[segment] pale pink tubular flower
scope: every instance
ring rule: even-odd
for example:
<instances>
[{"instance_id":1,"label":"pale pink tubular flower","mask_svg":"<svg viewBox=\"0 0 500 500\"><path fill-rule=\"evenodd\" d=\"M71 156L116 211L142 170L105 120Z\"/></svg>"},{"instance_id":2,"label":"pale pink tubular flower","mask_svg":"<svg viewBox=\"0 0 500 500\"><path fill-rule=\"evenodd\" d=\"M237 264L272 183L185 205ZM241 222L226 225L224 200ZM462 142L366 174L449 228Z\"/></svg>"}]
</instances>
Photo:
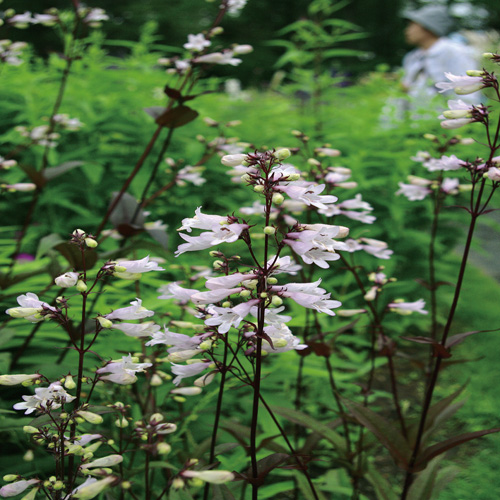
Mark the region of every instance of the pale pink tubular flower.
<instances>
[{"instance_id":1,"label":"pale pink tubular flower","mask_svg":"<svg viewBox=\"0 0 500 500\"><path fill-rule=\"evenodd\" d=\"M24 318L29 320L32 322L38 322L43 320L43 317L38 314L44 310L44 309L56 312L56 308L51 306L45 302L39 300L36 294L29 292L27 294L21 295L17 298L17 302L21 307L9 308L6 313L15 318Z\"/></svg>"},{"instance_id":2,"label":"pale pink tubular flower","mask_svg":"<svg viewBox=\"0 0 500 500\"><path fill-rule=\"evenodd\" d=\"M288 185L279 185L274 188L278 191L282 191L291 198L302 202L308 206L314 206L321 209L327 209L329 204L335 203L338 198L332 195L321 195L319 194L325 190L326 184L318 185L299 182L295 182Z\"/></svg>"},{"instance_id":3,"label":"pale pink tubular flower","mask_svg":"<svg viewBox=\"0 0 500 500\"><path fill-rule=\"evenodd\" d=\"M408 315L413 312L417 312L424 315L428 314L428 311L424 311L425 303L424 299L419 299L418 301L412 302L395 301L395 302L388 304L389 310L397 313L403 315Z\"/></svg>"},{"instance_id":4,"label":"pale pink tubular flower","mask_svg":"<svg viewBox=\"0 0 500 500\"><path fill-rule=\"evenodd\" d=\"M487 173L484 174L484 176L495 182L499 182L500 180L500 169L496 167L490 167L490 168Z\"/></svg>"},{"instance_id":5,"label":"pale pink tubular flower","mask_svg":"<svg viewBox=\"0 0 500 500\"><path fill-rule=\"evenodd\" d=\"M460 99L458 100L449 100L448 105L449 109L444 111L442 115L440 115L438 119L442 119L441 127L447 129L456 129L473 122L474 120L472 117L473 106L466 103Z\"/></svg>"},{"instance_id":6,"label":"pale pink tubular flower","mask_svg":"<svg viewBox=\"0 0 500 500\"><path fill-rule=\"evenodd\" d=\"M425 186L416 185L399 182L398 184L400 188L396 193L396 195L403 195L410 201L418 201L423 200L426 196L432 192L432 190Z\"/></svg>"},{"instance_id":7,"label":"pale pink tubular flower","mask_svg":"<svg viewBox=\"0 0 500 500\"><path fill-rule=\"evenodd\" d=\"M211 41L206 39L203 34L196 34L198 35L188 34L188 42L183 45L185 49L196 52L201 52L207 47L211 45Z\"/></svg>"},{"instance_id":8,"label":"pale pink tubular flower","mask_svg":"<svg viewBox=\"0 0 500 500\"><path fill-rule=\"evenodd\" d=\"M196 349L203 339L202 336L189 337L188 335L172 332L165 326L163 332L156 332L152 334L152 339L146 343L146 346L151 346L159 344L164 344L170 346L167 352L171 353L186 350Z\"/></svg>"},{"instance_id":9,"label":"pale pink tubular flower","mask_svg":"<svg viewBox=\"0 0 500 500\"><path fill-rule=\"evenodd\" d=\"M231 50L226 50L222 52L217 52L200 56L196 58L193 62L198 63L206 63L222 65L228 65L235 66L239 65L242 61L241 59L233 57L235 53Z\"/></svg>"},{"instance_id":10,"label":"pale pink tubular flower","mask_svg":"<svg viewBox=\"0 0 500 500\"><path fill-rule=\"evenodd\" d=\"M149 256L147 256L142 259L129 261L130 260L121 260L117 261L117 265L125 268L127 273L144 273L152 271L161 271L165 269L159 267L158 263L154 260L150 260Z\"/></svg>"},{"instance_id":11,"label":"pale pink tubular flower","mask_svg":"<svg viewBox=\"0 0 500 500\"><path fill-rule=\"evenodd\" d=\"M137 378L135 373L140 372L144 372L146 368L152 367L152 363L136 363L130 354L127 356L123 356L121 361L117 361L111 362L96 371L100 376L99 379L108 381L122 385L127 385L136 382ZM100 375L103 373L108 373L108 375Z\"/></svg>"},{"instance_id":12,"label":"pale pink tubular flower","mask_svg":"<svg viewBox=\"0 0 500 500\"><path fill-rule=\"evenodd\" d=\"M110 328L122 331L126 335L130 337L134 337L138 338L143 337L147 337L152 335L160 330L161 326L156 324L151 321L146 322L138 324L129 323L125 323L113 324Z\"/></svg>"},{"instance_id":13,"label":"pale pink tubular flower","mask_svg":"<svg viewBox=\"0 0 500 500\"><path fill-rule=\"evenodd\" d=\"M11 192L29 192L35 190L36 190L37 186L33 183L16 183L14 184L1 184L0 187Z\"/></svg>"},{"instance_id":14,"label":"pale pink tubular flower","mask_svg":"<svg viewBox=\"0 0 500 500\"><path fill-rule=\"evenodd\" d=\"M232 481L235 477L233 473L229 471L219 470L211 470L197 471L187 470L182 472L182 476L188 478L196 478L208 483L215 484L221 484Z\"/></svg>"},{"instance_id":15,"label":"pale pink tubular flower","mask_svg":"<svg viewBox=\"0 0 500 500\"><path fill-rule=\"evenodd\" d=\"M235 273L230 275L212 278L208 279L205 284L206 288L212 290L216 290L226 288L230 288L234 287L243 281L253 279L257 276L254 274Z\"/></svg>"},{"instance_id":16,"label":"pale pink tubular flower","mask_svg":"<svg viewBox=\"0 0 500 500\"><path fill-rule=\"evenodd\" d=\"M458 194L459 190L459 179L455 178L445 178L442 182L440 188L440 190L447 194L453 195Z\"/></svg>"},{"instance_id":17,"label":"pale pink tubular flower","mask_svg":"<svg viewBox=\"0 0 500 500\"><path fill-rule=\"evenodd\" d=\"M36 410L49 408L54 409L60 408L64 404L72 401L76 398L66 392L66 391L59 382L53 382L47 387L39 387L35 389L35 396L21 396L25 402L17 403L12 407L17 410L26 410L24 414L29 414Z\"/></svg>"},{"instance_id":18,"label":"pale pink tubular flower","mask_svg":"<svg viewBox=\"0 0 500 500\"><path fill-rule=\"evenodd\" d=\"M41 374L18 374L10 375L6 374L4 375L0 375L0 385L10 386L15 385L21 384L25 382L32 381L41 378Z\"/></svg>"},{"instance_id":19,"label":"pale pink tubular flower","mask_svg":"<svg viewBox=\"0 0 500 500\"><path fill-rule=\"evenodd\" d=\"M378 258L383 259L389 259L393 252L392 250L388 249L388 244L382 241L370 238L360 238L361 246L364 251L371 254Z\"/></svg>"},{"instance_id":20,"label":"pale pink tubular flower","mask_svg":"<svg viewBox=\"0 0 500 500\"><path fill-rule=\"evenodd\" d=\"M23 480L16 481L12 483L5 485L0 489L0 497L11 497L19 495L31 486L40 482L38 479L33 479L27 480L21 479Z\"/></svg>"},{"instance_id":21,"label":"pale pink tubular flower","mask_svg":"<svg viewBox=\"0 0 500 500\"><path fill-rule=\"evenodd\" d=\"M230 289L222 288L219 289L196 293L191 296L191 300L196 304L209 304L219 302L229 296L233 294L238 293L245 289L244 287L238 287L234 288L228 288Z\"/></svg>"},{"instance_id":22,"label":"pale pink tubular flower","mask_svg":"<svg viewBox=\"0 0 500 500\"><path fill-rule=\"evenodd\" d=\"M446 71L444 75L450 82L440 82L435 85L439 90L440 93L450 90L452 90L459 95L466 95L482 89L485 85L482 77L475 77L464 75L454 75Z\"/></svg>"},{"instance_id":23,"label":"pale pink tubular flower","mask_svg":"<svg viewBox=\"0 0 500 500\"><path fill-rule=\"evenodd\" d=\"M431 158L423 163L424 167L431 172L438 171L449 171L458 170L464 166L464 162L458 158L454 155L448 156L443 155L440 159Z\"/></svg>"},{"instance_id":24,"label":"pale pink tubular flower","mask_svg":"<svg viewBox=\"0 0 500 500\"><path fill-rule=\"evenodd\" d=\"M192 295L199 292L198 290L194 289L186 289L179 286L177 282L172 282L159 288L158 290L162 295L158 296L158 299L171 299L173 298L181 302L185 302L189 301Z\"/></svg>"},{"instance_id":25,"label":"pale pink tubular flower","mask_svg":"<svg viewBox=\"0 0 500 500\"><path fill-rule=\"evenodd\" d=\"M137 298L136 300L131 302L131 306L123 308L118 309L104 316L106 318L110 320L116 319L117 320L134 320L141 319L155 315L154 311L150 311L143 307L141 299Z\"/></svg>"},{"instance_id":26,"label":"pale pink tubular flower","mask_svg":"<svg viewBox=\"0 0 500 500\"><path fill-rule=\"evenodd\" d=\"M208 309L211 317L205 320L205 324L209 326L218 326L218 333L227 333L231 327L237 328L241 322L250 312L251 308L258 304L259 299L253 299L246 302L243 302L232 308L228 308L212 306Z\"/></svg>"},{"instance_id":27,"label":"pale pink tubular flower","mask_svg":"<svg viewBox=\"0 0 500 500\"><path fill-rule=\"evenodd\" d=\"M174 385L179 385L183 378L194 376L199 374L203 371L208 368L210 362L200 361L201 362L185 365L181 365L172 363L172 373L177 375L173 381Z\"/></svg>"},{"instance_id":28,"label":"pale pink tubular flower","mask_svg":"<svg viewBox=\"0 0 500 500\"><path fill-rule=\"evenodd\" d=\"M319 287L321 279L312 283L293 283L281 286L272 286L271 290L278 293L281 296L290 298L303 307L314 309L332 316L336 314L331 309L336 308L341 306L341 302L330 299L331 294Z\"/></svg>"}]
</instances>

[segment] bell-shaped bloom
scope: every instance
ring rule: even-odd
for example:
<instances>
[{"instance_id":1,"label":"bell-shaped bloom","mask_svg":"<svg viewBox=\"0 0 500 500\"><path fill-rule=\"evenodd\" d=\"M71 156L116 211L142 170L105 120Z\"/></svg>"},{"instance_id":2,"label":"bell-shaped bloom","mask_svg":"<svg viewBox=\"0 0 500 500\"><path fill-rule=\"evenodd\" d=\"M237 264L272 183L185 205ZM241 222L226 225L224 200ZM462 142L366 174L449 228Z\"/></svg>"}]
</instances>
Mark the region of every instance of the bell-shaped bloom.
<instances>
[{"instance_id":1,"label":"bell-shaped bloom","mask_svg":"<svg viewBox=\"0 0 500 500\"><path fill-rule=\"evenodd\" d=\"M431 158L423 163L423 166L428 170L432 172L437 171L449 171L458 170L463 167L465 163L454 155L448 156L443 155L440 159Z\"/></svg>"},{"instance_id":2,"label":"bell-shaped bloom","mask_svg":"<svg viewBox=\"0 0 500 500\"><path fill-rule=\"evenodd\" d=\"M78 281L79 275L79 273L75 272L68 272L56 277L54 281L57 286L64 288L68 288L74 286L75 286Z\"/></svg>"},{"instance_id":3,"label":"bell-shaped bloom","mask_svg":"<svg viewBox=\"0 0 500 500\"><path fill-rule=\"evenodd\" d=\"M193 289L186 289L179 286L178 282L173 282L168 284L161 287L157 290L162 294L157 298L162 299L175 299L181 302L185 302L189 301L192 295L200 291Z\"/></svg>"},{"instance_id":4,"label":"bell-shaped bloom","mask_svg":"<svg viewBox=\"0 0 500 500\"><path fill-rule=\"evenodd\" d=\"M211 45L211 41L206 39L203 34L196 34L198 35L188 34L188 42L182 46L186 49L195 52L200 52Z\"/></svg>"},{"instance_id":5,"label":"bell-shaped bloom","mask_svg":"<svg viewBox=\"0 0 500 500\"><path fill-rule=\"evenodd\" d=\"M204 321L207 326L218 326L218 333L227 333L231 327L237 328L241 322L250 312L251 308L255 306L259 301L259 299L253 299L246 302L243 302L234 307L230 308L219 307L213 306L209 308L210 317Z\"/></svg>"},{"instance_id":6,"label":"bell-shaped bloom","mask_svg":"<svg viewBox=\"0 0 500 500\"><path fill-rule=\"evenodd\" d=\"M178 351L189 350L196 349L198 345L202 342L203 338L202 336L189 337L188 335L172 332L165 326L163 332L157 332L152 335L153 339L146 343L146 346L153 346L158 344L162 344L170 346L167 352L172 353Z\"/></svg>"},{"instance_id":7,"label":"bell-shaped bloom","mask_svg":"<svg viewBox=\"0 0 500 500\"><path fill-rule=\"evenodd\" d=\"M71 497L76 499L83 500L90 500L96 497L103 491L109 487L117 479L113 476L108 476L103 479L90 481L87 481L80 486L72 492Z\"/></svg>"},{"instance_id":8,"label":"bell-shaped bloom","mask_svg":"<svg viewBox=\"0 0 500 500\"><path fill-rule=\"evenodd\" d=\"M328 209L327 205L337 202L338 197L331 195L320 195L327 186L323 184L319 185L311 183L301 182L295 182L287 185L279 185L275 187L275 190L283 192L291 198L302 202L308 206L314 206L321 209Z\"/></svg>"},{"instance_id":9,"label":"bell-shaped bloom","mask_svg":"<svg viewBox=\"0 0 500 500\"><path fill-rule=\"evenodd\" d=\"M80 466L80 469L84 470L87 469L92 468L111 467L120 463L123 462L123 456L118 454L114 454L99 458L91 462L86 463Z\"/></svg>"}]
</instances>

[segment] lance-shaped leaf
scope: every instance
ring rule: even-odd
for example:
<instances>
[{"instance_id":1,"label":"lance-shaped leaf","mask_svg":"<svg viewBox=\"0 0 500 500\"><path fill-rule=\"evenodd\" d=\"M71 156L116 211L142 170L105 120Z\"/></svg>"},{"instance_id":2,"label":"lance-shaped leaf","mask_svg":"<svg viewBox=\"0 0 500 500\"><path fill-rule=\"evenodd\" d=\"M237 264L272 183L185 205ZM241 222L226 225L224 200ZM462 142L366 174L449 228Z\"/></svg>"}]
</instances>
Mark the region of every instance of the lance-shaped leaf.
<instances>
[{"instance_id":1,"label":"lance-shaped leaf","mask_svg":"<svg viewBox=\"0 0 500 500\"><path fill-rule=\"evenodd\" d=\"M412 337L406 336L401 336L402 339L417 343L424 344L428 344L432 346L433 350L433 357L449 358L452 356L445 347L441 343L436 340L429 337L421 336L416 336Z\"/></svg>"},{"instance_id":2,"label":"lance-shaped leaf","mask_svg":"<svg viewBox=\"0 0 500 500\"><path fill-rule=\"evenodd\" d=\"M243 475L250 484L257 485L259 486L263 484L267 475L274 469L278 467L291 457L290 455L282 453L274 453L262 459L257 462L257 468L258 474L256 478L252 477L252 470L248 469Z\"/></svg>"},{"instance_id":3,"label":"lance-shaped leaf","mask_svg":"<svg viewBox=\"0 0 500 500\"><path fill-rule=\"evenodd\" d=\"M471 331L453 335L448 338L445 345L448 348L452 347L459 344L469 336L472 335L479 333L485 333L499 331L500 329L495 329L493 330L489 330Z\"/></svg>"},{"instance_id":4,"label":"lance-shaped leaf","mask_svg":"<svg viewBox=\"0 0 500 500\"><path fill-rule=\"evenodd\" d=\"M142 232L144 228L145 216L136 199L128 193L124 193L121 197L110 216L110 220L114 227L124 236L130 236ZM119 193L114 193L110 205L112 205Z\"/></svg>"},{"instance_id":5,"label":"lance-shaped leaf","mask_svg":"<svg viewBox=\"0 0 500 500\"><path fill-rule=\"evenodd\" d=\"M438 457L430 462L426 469L417 474L408 492L407 500L420 500L431 499L433 493L441 457Z\"/></svg>"},{"instance_id":6,"label":"lance-shaped leaf","mask_svg":"<svg viewBox=\"0 0 500 500\"><path fill-rule=\"evenodd\" d=\"M388 421L371 410L361 405L344 399L344 403L357 420L374 434L382 445L388 450L398 466L404 469L408 466L411 450L408 443L399 430L397 424Z\"/></svg>"},{"instance_id":7,"label":"lance-shaped leaf","mask_svg":"<svg viewBox=\"0 0 500 500\"><path fill-rule=\"evenodd\" d=\"M418 456L413 471L421 470L426 467L430 460L449 450L466 442L493 433L500 432L500 428L499 428L466 433L453 437L429 447L421 452Z\"/></svg>"},{"instance_id":8,"label":"lance-shaped leaf","mask_svg":"<svg viewBox=\"0 0 500 500\"><path fill-rule=\"evenodd\" d=\"M398 497L394 491L392 486L376 469L373 464L368 465L368 470L364 476L372 486L374 488L377 500L398 500Z\"/></svg>"},{"instance_id":9,"label":"lance-shaped leaf","mask_svg":"<svg viewBox=\"0 0 500 500\"><path fill-rule=\"evenodd\" d=\"M325 424L300 411L288 408L279 407L275 406L271 406L271 410L290 421L308 428L319 434L333 445L341 455L346 453L345 439L341 435L334 431Z\"/></svg>"},{"instance_id":10,"label":"lance-shaped leaf","mask_svg":"<svg viewBox=\"0 0 500 500\"><path fill-rule=\"evenodd\" d=\"M461 394L465 387L464 385L452 394L442 399L430 407L427 413L424 429L424 441L442 422L446 421L466 403L463 401L452 404L455 399ZM414 443L419 423L419 419L408 427L409 439L410 443Z\"/></svg>"},{"instance_id":11,"label":"lance-shaped leaf","mask_svg":"<svg viewBox=\"0 0 500 500\"><path fill-rule=\"evenodd\" d=\"M43 176L46 180L50 180L55 178L75 168L82 166L85 163L82 161L70 161L62 164L56 167L47 168L43 172Z\"/></svg>"}]
</instances>

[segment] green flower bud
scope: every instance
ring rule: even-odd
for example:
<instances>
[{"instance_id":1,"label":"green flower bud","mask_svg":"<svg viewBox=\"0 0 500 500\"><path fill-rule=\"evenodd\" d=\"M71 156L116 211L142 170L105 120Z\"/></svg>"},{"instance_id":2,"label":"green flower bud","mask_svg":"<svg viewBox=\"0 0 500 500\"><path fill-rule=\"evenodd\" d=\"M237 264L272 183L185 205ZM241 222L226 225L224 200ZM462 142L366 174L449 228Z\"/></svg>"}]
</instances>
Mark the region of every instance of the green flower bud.
<instances>
[{"instance_id":1,"label":"green flower bud","mask_svg":"<svg viewBox=\"0 0 500 500\"><path fill-rule=\"evenodd\" d=\"M71 375L69 375L65 377L64 386L66 389L71 390L76 388L76 384L73 379ZM62 417L62 414L61 415Z\"/></svg>"},{"instance_id":2,"label":"green flower bud","mask_svg":"<svg viewBox=\"0 0 500 500\"><path fill-rule=\"evenodd\" d=\"M272 305L276 306L277 307L281 306L283 304L283 300L278 296L274 295L276 296L273 296L271 301Z\"/></svg>"},{"instance_id":3,"label":"green flower bud","mask_svg":"<svg viewBox=\"0 0 500 500\"><path fill-rule=\"evenodd\" d=\"M16 474L8 474L4 476L3 475L3 480L7 482L17 481L16 480L20 477Z\"/></svg>"},{"instance_id":4,"label":"green flower bud","mask_svg":"<svg viewBox=\"0 0 500 500\"><path fill-rule=\"evenodd\" d=\"M264 229L264 233L267 235L272 235L276 233L276 228L275 228L271 226L266 226Z\"/></svg>"},{"instance_id":5,"label":"green flower bud","mask_svg":"<svg viewBox=\"0 0 500 500\"><path fill-rule=\"evenodd\" d=\"M277 278L273 277L269 277L267 280L267 283L271 285L274 285L278 283L278 282Z\"/></svg>"},{"instance_id":6,"label":"green flower bud","mask_svg":"<svg viewBox=\"0 0 500 500\"><path fill-rule=\"evenodd\" d=\"M77 414L88 422L92 424L101 424L103 421L103 417L100 415L92 412L86 411L78 411Z\"/></svg>"},{"instance_id":7,"label":"green flower bud","mask_svg":"<svg viewBox=\"0 0 500 500\"><path fill-rule=\"evenodd\" d=\"M165 455L171 452L171 445L170 445L167 443L162 442L157 444L157 450L158 454L163 455Z\"/></svg>"},{"instance_id":8,"label":"green flower bud","mask_svg":"<svg viewBox=\"0 0 500 500\"><path fill-rule=\"evenodd\" d=\"M256 185L255 185L253 189L254 189L255 192L259 193L263 193L264 189L264 186L260 184Z\"/></svg>"},{"instance_id":9,"label":"green flower bud","mask_svg":"<svg viewBox=\"0 0 500 500\"><path fill-rule=\"evenodd\" d=\"M282 148L274 152L274 156L280 161L281 161L291 156L291 154L290 150L286 148Z\"/></svg>"},{"instance_id":10,"label":"green flower bud","mask_svg":"<svg viewBox=\"0 0 500 500\"><path fill-rule=\"evenodd\" d=\"M87 247L92 248L96 248L98 245L97 241L95 239L87 237L85 240L84 240L87 246Z\"/></svg>"},{"instance_id":11,"label":"green flower bud","mask_svg":"<svg viewBox=\"0 0 500 500\"><path fill-rule=\"evenodd\" d=\"M80 292L84 292L87 290L87 286L85 282L82 280L78 280L77 284L76 285L76 289Z\"/></svg>"},{"instance_id":12,"label":"green flower bud","mask_svg":"<svg viewBox=\"0 0 500 500\"><path fill-rule=\"evenodd\" d=\"M274 193L272 197L273 204L274 203L278 205L282 204L284 201L284 196L279 193Z\"/></svg>"},{"instance_id":13,"label":"green flower bud","mask_svg":"<svg viewBox=\"0 0 500 500\"><path fill-rule=\"evenodd\" d=\"M35 427L27 425L25 426L23 426L23 431L28 434L34 434L39 432L39 429Z\"/></svg>"},{"instance_id":14,"label":"green flower bud","mask_svg":"<svg viewBox=\"0 0 500 500\"><path fill-rule=\"evenodd\" d=\"M110 320L102 316L99 316L96 318L102 328L112 328L110 327L114 324Z\"/></svg>"},{"instance_id":15,"label":"green flower bud","mask_svg":"<svg viewBox=\"0 0 500 500\"><path fill-rule=\"evenodd\" d=\"M245 298L249 297L251 294L252 293L248 290L242 290L239 294L240 297Z\"/></svg>"}]
</instances>

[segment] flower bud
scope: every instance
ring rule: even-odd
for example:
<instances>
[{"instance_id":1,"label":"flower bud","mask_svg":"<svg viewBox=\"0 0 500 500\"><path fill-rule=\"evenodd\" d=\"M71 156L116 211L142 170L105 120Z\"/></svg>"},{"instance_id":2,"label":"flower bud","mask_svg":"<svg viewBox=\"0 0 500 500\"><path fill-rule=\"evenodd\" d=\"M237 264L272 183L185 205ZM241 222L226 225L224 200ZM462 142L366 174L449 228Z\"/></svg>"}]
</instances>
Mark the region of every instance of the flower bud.
<instances>
[{"instance_id":1,"label":"flower bud","mask_svg":"<svg viewBox=\"0 0 500 500\"><path fill-rule=\"evenodd\" d=\"M57 277L56 277L54 281L56 285L62 288L66 288L74 286L77 284L79 274L75 272L68 272L64 274Z\"/></svg>"},{"instance_id":2,"label":"flower bud","mask_svg":"<svg viewBox=\"0 0 500 500\"><path fill-rule=\"evenodd\" d=\"M88 237L84 240L87 247L92 248L96 248L98 245L97 241L95 239Z\"/></svg>"},{"instance_id":3,"label":"flower bud","mask_svg":"<svg viewBox=\"0 0 500 500\"><path fill-rule=\"evenodd\" d=\"M274 235L276 232L276 228L275 228L271 226L266 226L264 229L264 233L267 235Z\"/></svg>"},{"instance_id":4,"label":"flower bud","mask_svg":"<svg viewBox=\"0 0 500 500\"><path fill-rule=\"evenodd\" d=\"M245 154L235 154L231 155L226 155L221 158L221 163L226 166L231 167L235 167L242 164L242 162L246 159L247 155Z\"/></svg>"},{"instance_id":5,"label":"flower bud","mask_svg":"<svg viewBox=\"0 0 500 500\"><path fill-rule=\"evenodd\" d=\"M84 470L89 468L93 468L110 467L118 464L123 461L123 456L118 454L113 454L108 456L97 459L92 462L81 465L80 469Z\"/></svg>"},{"instance_id":6,"label":"flower bud","mask_svg":"<svg viewBox=\"0 0 500 500\"><path fill-rule=\"evenodd\" d=\"M84 292L87 290L87 286L85 282L82 280L78 280L77 285L76 283L76 288L78 291L83 293Z\"/></svg>"},{"instance_id":7,"label":"flower bud","mask_svg":"<svg viewBox=\"0 0 500 500\"><path fill-rule=\"evenodd\" d=\"M27 433L28 434L33 434L38 433L40 432L38 428L32 426L26 425L27 426L23 426L23 432Z\"/></svg>"},{"instance_id":8,"label":"flower bud","mask_svg":"<svg viewBox=\"0 0 500 500\"><path fill-rule=\"evenodd\" d=\"M274 203L278 205L282 204L284 201L284 196L279 193L274 193L272 197L273 204Z\"/></svg>"},{"instance_id":9,"label":"flower bud","mask_svg":"<svg viewBox=\"0 0 500 500\"><path fill-rule=\"evenodd\" d=\"M20 384L24 384L26 382L32 382L36 379L40 378L42 376L39 374L19 374L15 375L0 375L0 385L11 386Z\"/></svg>"},{"instance_id":10,"label":"flower bud","mask_svg":"<svg viewBox=\"0 0 500 500\"><path fill-rule=\"evenodd\" d=\"M157 453L161 455L165 455L171 452L171 448L172 449L170 444L162 442L161 442L157 444Z\"/></svg>"},{"instance_id":11,"label":"flower bud","mask_svg":"<svg viewBox=\"0 0 500 500\"><path fill-rule=\"evenodd\" d=\"M212 382L216 374L216 372L211 372L207 374L200 377L193 382L193 384L197 387L204 387Z\"/></svg>"},{"instance_id":12,"label":"flower bud","mask_svg":"<svg viewBox=\"0 0 500 500\"><path fill-rule=\"evenodd\" d=\"M272 298L271 303L276 307L278 307L282 305L283 303L283 301L279 296L275 295Z\"/></svg>"},{"instance_id":13,"label":"flower bud","mask_svg":"<svg viewBox=\"0 0 500 500\"><path fill-rule=\"evenodd\" d=\"M181 478L175 478L172 482L172 488L175 489L180 489L184 487L185 483Z\"/></svg>"},{"instance_id":14,"label":"flower bud","mask_svg":"<svg viewBox=\"0 0 500 500\"><path fill-rule=\"evenodd\" d=\"M281 161L291 156L291 154L290 150L286 148L282 148L274 152L273 155L276 158L280 161Z\"/></svg>"},{"instance_id":15,"label":"flower bud","mask_svg":"<svg viewBox=\"0 0 500 500\"><path fill-rule=\"evenodd\" d=\"M225 264L224 262L220 260L215 260L212 265L214 269L218 269L224 266Z\"/></svg>"},{"instance_id":16,"label":"flower bud","mask_svg":"<svg viewBox=\"0 0 500 500\"><path fill-rule=\"evenodd\" d=\"M452 119L466 118L471 117L471 112L468 110L462 110L456 109L458 110L446 110L442 113L445 118Z\"/></svg>"},{"instance_id":17,"label":"flower bud","mask_svg":"<svg viewBox=\"0 0 500 500\"><path fill-rule=\"evenodd\" d=\"M121 485L121 488L126 490L130 489L132 485L130 481L122 481Z\"/></svg>"},{"instance_id":18,"label":"flower bud","mask_svg":"<svg viewBox=\"0 0 500 500\"><path fill-rule=\"evenodd\" d=\"M16 481L19 477L19 475L15 474L8 474L3 476L3 480L7 482L11 482Z\"/></svg>"},{"instance_id":19,"label":"flower bud","mask_svg":"<svg viewBox=\"0 0 500 500\"><path fill-rule=\"evenodd\" d=\"M242 290L239 294L240 297L245 298L249 297L251 294L252 293L248 290Z\"/></svg>"},{"instance_id":20,"label":"flower bud","mask_svg":"<svg viewBox=\"0 0 500 500\"><path fill-rule=\"evenodd\" d=\"M254 186L253 190L258 193L263 193L264 191L264 186L260 184Z\"/></svg>"},{"instance_id":21,"label":"flower bud","mask_svg":"<svg viewBox=\"0 0 500 500\"><path fill-rule=\"evenodd\" d=\"M114 324L110 320L102 316L98 316L96 319L100 324L102 328L112 328L110 327Z\"/></svg>"},{"instance_id":22,"label":"flower bud","mask_svg":"<svg viewBox=\"0 0 500 500\"><path fill-rule=\"evenodd\" d=\"M231 303L230 301L226 301L222 303L222 307L225 308L229 308L231 307Z\"/></svg>"},{"instance_id":23,"label":"flower bud","mask_svg":"<svg viewBox=\"0 0 500 500\"><path fill-rule=\"evenodd\" d=\"M175 401L179 403L183 403L187 400L183 397L179 396L175 396L173 397L174 401Z\"/></svg>"},{"instance_id":24,"label":"flower bud","mask_svg":"<svg viewBox=\"0 0 500 500\"><path fill-rule=\"evenodd\" d=\"M467 70L466 73L467 76L476 77L481 77L485 76L485 72L480 70Z\"/></svg>"},{"instance_id":25,"label":"flower bud","mask_svg":"<svg viewBox=\"0 0 500 500\"><path fill-rule=\"evenodd\" d=\"M150 385L155 387L159 386L163 384L163 381L159 374L158 376L156 373L152 375L150 381L149 380Z\"/></svg>"},{"instance_id":26,"label":"flower bud","mask_svg":"<svg viewBox=\"0 0 500 500\"><path fill-rule=\"evenodd\" d=\"M73 379L71 375L69 375L65 377L64 386L66 389L71 390L76 388L76 384Z\"/></svg>"},{"instance_id":27,"label":"flower bud","mask_svg":"<svg viewBox=\"0 0 500 500\"><path fill-rule=\"evenodd\" d=\"M119 428L124 428L128 427L129 423L127 419L124 417L122 417L116 420L115 421L115 426Z\"/></svg>"},{"instance_id":28,"label":"flower bud","mask_svg":"<svg viewBox=\"0 0 500 500\"><path fill-rule=\"evenodd\" d=\"M92 412L86 411L78 411L77 414L78 415L88 422L92 424L101 424L103 421L103 417L100 415Z\"/></svg>"},{"instance_id":29,"label":"flower bud","mask_svg":"<svg viewBox=\"0 0 500 500\"><path fill-rule=\"evenodd\" d=\"M203 390L199 387L184 387L180 388L174 389L170 391L172 394L179 394L185 396L192 396L199 395L202 391Z\"/></svg>"}]
</instances>

